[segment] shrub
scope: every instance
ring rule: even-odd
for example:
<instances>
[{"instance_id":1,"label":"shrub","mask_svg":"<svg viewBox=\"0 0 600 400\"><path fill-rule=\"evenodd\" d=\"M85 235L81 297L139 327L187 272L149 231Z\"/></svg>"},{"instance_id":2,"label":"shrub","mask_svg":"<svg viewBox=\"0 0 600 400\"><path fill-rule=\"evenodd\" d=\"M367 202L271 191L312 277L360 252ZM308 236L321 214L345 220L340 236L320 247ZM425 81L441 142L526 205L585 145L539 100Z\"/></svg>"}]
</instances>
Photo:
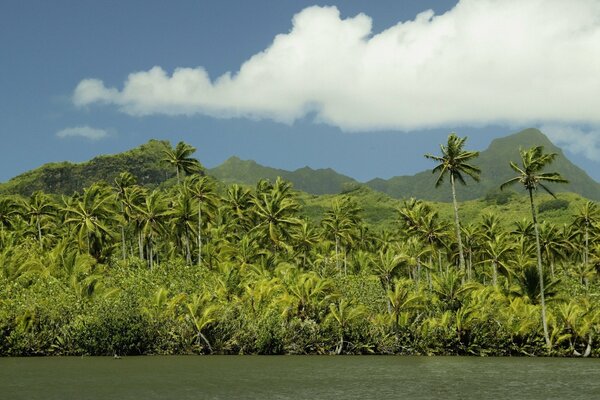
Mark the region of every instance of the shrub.
<instances>
[{"instance_id":1,"label":"shrub","mask_svg":"<svg viewBox=\"0 0 600 400\"><path fill-rule=\"evenodd\" d=\"M538 209L540 214L548 211L557 210L563 210L567 209L569 205L569 201L564 199L553 199L541 203Z\"/></svg>"}]
</instances>

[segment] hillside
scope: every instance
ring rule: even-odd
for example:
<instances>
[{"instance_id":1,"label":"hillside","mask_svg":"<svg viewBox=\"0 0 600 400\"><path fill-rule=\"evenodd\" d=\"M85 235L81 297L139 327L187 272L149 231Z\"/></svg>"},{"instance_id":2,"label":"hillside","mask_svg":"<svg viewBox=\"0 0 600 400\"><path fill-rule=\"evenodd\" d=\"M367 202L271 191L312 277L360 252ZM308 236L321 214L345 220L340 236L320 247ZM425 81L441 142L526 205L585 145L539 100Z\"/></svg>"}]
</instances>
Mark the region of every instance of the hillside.
<instances>
[{"instance_id":1,"label":"hillside","mask_svg":"<svg viewBox=\"0 0 600 400\"><path fill-rule=\"evenodd\" d=\"M359 184L354 179L338 173L332 169L313 169L309 167L304 167L293 171L289 171L262 166L254 161L248 160L242 160L237 157L231 157L219 166L212 169L206 170L208 174L225 183L241 183L250 185L254 185L259 179L268 179L273 181L279 176L288 181L293 183L295 189L307 192L313 194L332 194L339 193Z\"/></svg>"},{"instance_id":2,"label":"hillside","mask_svg":"<svg viewBox=\"0 0 600 400\"><path fill-rule=\"evenodd\" d=\"M163 146L168 142L150 140L149 142L131 150L119 154L98 156L89 161L82 163L63 162L46 164L40 167L17 176L4 183L0 184L0 193L5 193L27 195L39 190L49 193L62 194L70 194L79 191L95 182L102 180L111 183L120 172L129 171L136 177L139 184L152 187L157 185L174 176L174 170L161 162Z\"/></svg>"},{"instance_id":3,"label":"hillside","mask_svg":"<svg viewBox=\"0 0 600 400\"><path fill-rule=\"evenodd\" d=\"M14 193L28 195L37 190L59 194L71 194L96 181L103 180L110 183L121 171L129 171L137 177L138 183L152 188L175 176L173 170L162 162L162 148L167 142L152 140L147 143L128 151L113 155L103 155L83 163L60 162L48 164L20 175L0 185L0 193ZM363 185L352 178L338 173L332 169L314 169L306 167L291 171L263 166L253 161L231 157L219 166L206 170L208 174L226 184L235 183L253 185L261 178L274 180L279 176L291 182L295 189L317 195L343 193L364 185L397 199L415 197L431 201L450 202L450 191L447 184L435 189L435 178L430 169L411 176L399 176L386 180L376 178ZM512 135L494 140L473 163L482 169L480 184L469 180L467 186L458 188L458 196L461 201L484 198L488 193L498 190L500 184L514 175L508 164L509 160L520 161L519 149L542 144L547 152L555 152L559 154L550 170L561 172L571 183L553 187L558 192L573 192L593 200L600 200L600 185L567 159L560 148L555 146L538 129L528 129ZM516 192L521 188L515 187Z\"/></svg>"},{"instance_id":4,"label":"hillside","mask_svg":"<svg viewBox=\"0 0 600 400\"><path fill-rule=\"evenodd\" d=\"M481 182L476 183L469 179L466 186L457 188L460 200L470 200L484 197L489 192L496 189L504 182L514 176L514 172L510 168L509 161L520 162L519 149L540 145L544 146L545 152L554 152L559 154L551 166L551 170L559 172L571 182L569 184L550 186L557 192L573 192L593 200L600 200L600 184L595 181L584 171L569 161L564 155L561 149L552 144L548 138L537 129L527 129L509 136L493 140L488 149L482 151L477 159L472 163L481 169ZM436 176L429 170L410 176L397 176L387 180L375 179L366 183L367 186L396 198L416 197L433 201L450 201L450 189L445 185L435 189ZM514 190L521 190L516 186Z\"/></svg>"}]
</instances>

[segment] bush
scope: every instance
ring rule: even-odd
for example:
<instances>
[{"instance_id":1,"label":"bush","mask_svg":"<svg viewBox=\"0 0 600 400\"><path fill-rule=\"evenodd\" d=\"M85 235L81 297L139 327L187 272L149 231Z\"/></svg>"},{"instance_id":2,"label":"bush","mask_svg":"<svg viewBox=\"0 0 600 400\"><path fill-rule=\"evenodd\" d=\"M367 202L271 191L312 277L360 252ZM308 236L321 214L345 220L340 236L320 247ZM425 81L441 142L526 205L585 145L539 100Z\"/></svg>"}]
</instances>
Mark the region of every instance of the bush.
<instances>
[{"instance_id":1,"label":"bush","mask_svg":"<svg viewBox=\"0 0 600 400\"><path fill-rule=\"evenodd\" d=\"M517 193L513 192L515 191L507 190L494 189L487 192L485 196L484 200L487 204L504 205L509 203L512 197Z\"/></svg>"},{"instance_id":2,"label":"bush","mask_svg":"<svg viewBox=\"0 0 600 400\"><path fill-rule=\"evenodd\" d=\"M569 205L569 201L564 199L553 199L541 203L538 209L540 214L548 211L559 210L563 210L567 209Z\"/></svg>"}]
</instances>

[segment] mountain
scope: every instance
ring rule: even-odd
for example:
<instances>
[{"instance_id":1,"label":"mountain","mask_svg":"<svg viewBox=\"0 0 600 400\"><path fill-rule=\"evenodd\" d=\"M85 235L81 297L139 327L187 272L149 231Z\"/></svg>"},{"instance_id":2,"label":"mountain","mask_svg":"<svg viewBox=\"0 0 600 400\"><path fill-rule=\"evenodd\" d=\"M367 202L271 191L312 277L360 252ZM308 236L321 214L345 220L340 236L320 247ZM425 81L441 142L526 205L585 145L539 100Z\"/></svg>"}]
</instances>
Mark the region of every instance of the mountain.
<instances>
[{"instance_id":1,"label":"mountain","mask_svg":"<svg viewBox=\"0 0 600 400\"><path fill-rule=\"evenodd\" d=\"M467 186L458 185L457 192L459 200L469 200L483 197L488 193L498 189L501 184L516 175L509 165L509 161L515 161L518 165L520 161L519 150L539 145L544 146L545 152L551 152L559 154L547 170L558 172L570 181L569 184L549 185L555 192L573 192L593 200L600 200L600 184L592 179L587 173L569 161L560 148L556 147L543 133L536 129L527 129L511 135L493 140L488 148L480 153L479 157L473 160L472 164L481 169L481 181L477 183L467 177ZM432 174L431 169L411 176L397 176L387 180L379 179L373 179L365 184L373 189L385 193L396 198L404 198L413 197L435 201L452 201L448 182L435 189L435 182L437 175ZM513 190L520 191L520 187L514 185Z\"/></svg>"},{"instance_id":2,"label":"mountain","mask_svg":"<svg viewBox=\"0 0 600 400\"><path fill-rule=\"evenodd\" d=\"M248 160L242 160L237 157L231 157L222 164L212 169L207 170L207 174L212 176L225 183L241 183L250 185L254 185L259 180L264 178L274 181L278 176L292 183L296 189L313 194L335 194L359 185L354 179L338 173L332 169L313 169L307 166L294 171L290 171L262 166L254 161Z\"/></svg>"},{"instance_id":3,"label":"mountain","mask_svg":"<svg viewBox=\"0 0 600 400\"><path fill-rule=\"evenodd\" d=\"M119 154L98 156L89 161L82 163L63 162L46 164L40 167L17 176L4 183L0 184L0 193L20 194L27 196L36 191L41 190L48 193L63 194L70 194L79 191L95 182L102 180L111 183L118 174L123 171L129 171L136 177L139 184L151 187L155 186L174 176L175 172L161 161L164 145L169 143L164 141L150 140L149 142L131 150Z\"/></svg>"},{"instance_id":4,"label":"mountain","mask_svg":"<svg viewBox=\"0 0 600 400\"><path fill-rule=\"evenodd\" d=\"M122 171L128 171L135 175L140 184L153 188L174 177L174 170L161 161L163 147L170 144L165 141L150 140L149 142L131 150L113 155L103 155L83 163L64 162L47 164L18 176L0 185L0 193L14 193L28 195L37 190L59 194L71 194L99 180L103 180L109 183ZM362 185L352 178L338 173L331 169L314 169L306 167L290 171L263 166L253 161L232 157L219 166L205 171L210 175L225 183L237 183L253 185L261 178L274 180L279 176L291 182L296 189L312 194L335 194L366 186L395 198L415 197L427 200L449 202L451 197L448 183L435 189L435 176L429 170L410 176L399 176L386 180L376 178ZM545 135L536 129L529 129L495 140L472 162L482 170L480 183L469 181L466 186L459 186L457 193L460 201L481 198L498 189L502 183L515 175L508 165L509 160L520 162L519 148L527 148L538 145L544 146L546 152L556 152L558 156L548 170L560 172L571 183L552 187L558 192L573 192L593 200L600 200L600 185L567 159L560 148L553 145ZM522 191L516 185L514 191Z\"/></svg>"}]
</instances>

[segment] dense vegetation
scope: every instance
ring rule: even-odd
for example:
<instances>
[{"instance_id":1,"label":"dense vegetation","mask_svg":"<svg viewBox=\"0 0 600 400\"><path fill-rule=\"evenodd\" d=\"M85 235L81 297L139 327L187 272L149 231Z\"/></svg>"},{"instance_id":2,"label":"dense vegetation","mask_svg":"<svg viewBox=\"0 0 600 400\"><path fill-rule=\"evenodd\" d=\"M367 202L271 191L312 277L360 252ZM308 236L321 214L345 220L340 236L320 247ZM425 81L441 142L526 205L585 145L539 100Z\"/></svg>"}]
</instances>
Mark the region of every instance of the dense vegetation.
<instances>
[{"instance_id":1,"label":"dense vegetation","mask_svg":"<svg viewBox=\"0 0 600 400\"><path fill-rule=\"evenodd\" d=\"M495 191L481 201L460 204L460 222L452 207L413 199L399 202L361 187L339 196L316 197L298 193L285 180L259 181L251 188L235 185L223 186L203 174L199 163L191 157L194 149L180 142L174 150L165 144L160 152L174 184L153 189L141 186L132 173L123 172L110 183L96 182L70 197L36 192L29 196L7 195L0 197L0 355L249 353L270 354L340 353L522 355L600 355L600 288L597 278L600 264L599 215L596 204L570 195L537 211L529 208L529 198L510 191L507 199ZM380 220L370 205L359 202L365 198L385 202L386 217ZM528 168L514 164L525 172L539 173L552 159ZM516 183L528 187L518 174ZM541 220L534 225L531 212ZM451 192L444 184L437 190Z\"/></svg>"}]
</instances>

